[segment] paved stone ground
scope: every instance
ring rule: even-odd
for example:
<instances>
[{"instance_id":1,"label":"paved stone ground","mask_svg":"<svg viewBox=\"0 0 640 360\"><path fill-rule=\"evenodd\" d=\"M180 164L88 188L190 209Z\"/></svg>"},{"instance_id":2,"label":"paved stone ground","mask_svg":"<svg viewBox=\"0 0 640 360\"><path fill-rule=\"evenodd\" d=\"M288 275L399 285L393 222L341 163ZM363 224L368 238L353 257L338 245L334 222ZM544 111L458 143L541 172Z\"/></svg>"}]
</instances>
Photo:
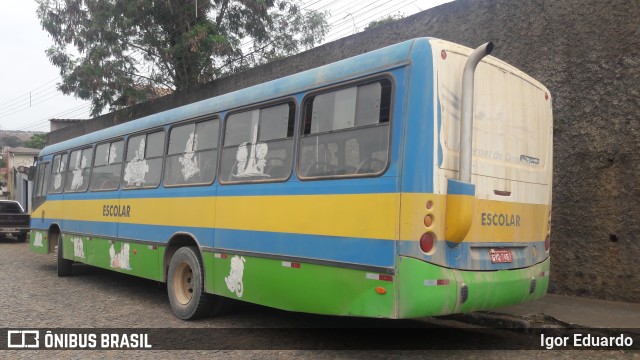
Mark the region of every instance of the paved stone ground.
<instances>
[{"instance_id":1,"label":"paved stone ground","mask_svg":"<svg viewBox=\"0 0 640 360\"><path fill-rule=\"evenodd\" d=\"M390 340L387 336L395 327L430 328L436 327L446 330L448 326L463 328L460 337L451 339L444 347L456 349L462 338L481 334L482 328L453 321L433 319L395 321L391 320L344 318L291 313L253 305L243 305L233 314L190 322L181 321L172 314L164 286L158 283L83 265L74 265L74 277L57 278L53 257L30 252L27 244L4 239L0 244L0 328L234 328L253 329L319 327L338 328L346 325L365 328L380 328L380 335L371 339L371 346ZM69 358L73 359L102 358L110 359L129 358L138 359L147 358L178 359L205 358L246 359L391 359L420 358L425 356L455 359L474 359L495 358L499 359L558 358L571 358L598 359L615 357L620 358L640 359L640 354L625 352L580 351L544 352L522 351L389 351L385 350L363 351L325 351L273 350L161 351L157 350L143 351L56 351L0 351L0 358ZM522 335L504 330L495 334L495 344L522 340ZM261 337L247 338L246 342L261 341ZM302 338L301 348L306 347ZM471 329L465 333L464 327Z\"/></svg>"}]
</instances>

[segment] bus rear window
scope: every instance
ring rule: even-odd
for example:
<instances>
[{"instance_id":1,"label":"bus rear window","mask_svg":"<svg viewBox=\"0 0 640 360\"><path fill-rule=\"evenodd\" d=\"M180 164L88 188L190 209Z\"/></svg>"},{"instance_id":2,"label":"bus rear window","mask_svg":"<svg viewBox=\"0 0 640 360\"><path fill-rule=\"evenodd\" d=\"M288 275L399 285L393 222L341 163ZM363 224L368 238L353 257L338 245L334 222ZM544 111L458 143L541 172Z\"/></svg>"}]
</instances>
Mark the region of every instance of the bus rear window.
<instances>
[{"instance_id":1,"label":"bus rear window","mask_svg":"<svg viewBox=\"0 0 640 360\"><path fill-rule=\"evenodd\" d=\"M341 176L360 176L380 174L386 169L388 160L390 107L391 99L391 82L387 79L321 94L309 98L305 101L303 135L300 141L300 154L298 164L298 172L301 178L315 178Z\"/></svg>"}]
</instances>

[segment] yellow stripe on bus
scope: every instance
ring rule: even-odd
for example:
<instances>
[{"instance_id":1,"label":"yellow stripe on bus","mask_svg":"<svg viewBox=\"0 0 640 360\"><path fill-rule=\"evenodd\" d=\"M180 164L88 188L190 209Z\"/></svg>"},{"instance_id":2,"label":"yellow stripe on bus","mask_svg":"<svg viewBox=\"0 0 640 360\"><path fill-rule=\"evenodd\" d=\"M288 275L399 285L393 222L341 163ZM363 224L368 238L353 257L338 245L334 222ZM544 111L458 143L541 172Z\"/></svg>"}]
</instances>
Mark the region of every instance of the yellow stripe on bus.
<instances>
[{"instance_id":1,"label":"yellow stripe on bus","mask_svg":"<svg viewBox=\"0 0 640 360\"><path fill-rule=\"evenodd\" d=\"M385 194L312 195L244 197L217 197L219 211L217 215L216 226L222 228L308 234L393 240L398 237L396 229L399 193Z\"/></svg>"},{"instance_id":2,"label":"yellow stripe on bus","mask_svg":"<svg viewBox=\"0 0 640 360\"><path fill-rule=\"evenodd\" d=\"M31 215L36 219L41 217L82 221L109 222L119 222L133 224L196 227L318 235L392 240L397 239L418 241L424 232L433 231L439 240L444 238L445 226L456 226L456 218L445 219L446 199L444 195L413 193L389 193L383 194L301 195L211 197L78 200L48 201ZM476 199L473 222L465 240L471 242L518 242L541 241L546 237L549 205L515 203ZM428 213L433 217L433 225L428 228L424 225L424 218ZM428 200L433 204L430 210L425 207Z\"/></svg>"},{"instance_id":3,"label":"yellow stripe on bus","mask_svg":"<svg viewBox=\"0 0 640 360\"><path fill-rule=\"evenodd\" d=\"M464 239L465 242L520 242L543 241L547 233L547 222L549 215L550 205L540 204L517 203L482 199L475 199L475 205L473 211L473 220L469 231ZM446 219L446 196L435 194L411 193L401 194L400 239L418 241L423 234L428 231L435 233L438 239L444 239L445 226L457 227L458 218ZM424 219L428 213L433 217L433 225L428 228L424 225ZM430 210L426 205L429 200L433 204Z\"/></svg>"},{"instance_id":4,"label":"yellow stripe on bus","mask_svg":"<svg viewBox=\"0 0 640 360\"><path fill-rule=\"evenodd\" d=\"M116 199L48 201L42 208L48 218L53 218L83 221L112 222L117 221L134 224L219 228L256 231L279 232L392 240L397 238L397 214L399 194L385 194L311 195L215 197L189 198ZM40 216L40 207L34 216Z\"/></svg>"}]
</instances>

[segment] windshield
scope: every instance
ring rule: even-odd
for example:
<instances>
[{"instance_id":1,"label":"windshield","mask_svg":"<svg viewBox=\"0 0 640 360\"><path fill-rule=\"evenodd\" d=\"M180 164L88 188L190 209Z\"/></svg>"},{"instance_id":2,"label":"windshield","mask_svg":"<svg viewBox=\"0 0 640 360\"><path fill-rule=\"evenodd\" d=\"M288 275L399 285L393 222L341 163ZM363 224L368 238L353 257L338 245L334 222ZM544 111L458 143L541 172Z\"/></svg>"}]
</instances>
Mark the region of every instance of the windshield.
<instances>
[{"instance_id":1,"label":"windshield","mask_svg":"<svg viewBox=\"0 0 640 360\"><path fill-rule=\"evenodd\" d=\"M24 211L23 210L20 204L16 202L0 202L0 213L21 213Z\"/></svg>"}]
</instances>

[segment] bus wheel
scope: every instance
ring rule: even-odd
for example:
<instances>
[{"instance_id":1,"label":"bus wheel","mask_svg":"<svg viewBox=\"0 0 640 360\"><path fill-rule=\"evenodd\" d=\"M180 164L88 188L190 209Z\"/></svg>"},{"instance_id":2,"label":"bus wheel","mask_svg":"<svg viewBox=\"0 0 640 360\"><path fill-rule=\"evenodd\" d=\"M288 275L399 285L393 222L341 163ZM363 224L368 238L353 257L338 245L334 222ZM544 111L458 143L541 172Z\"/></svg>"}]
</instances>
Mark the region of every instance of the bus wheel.
<instances>
[{"instance_id":1,"label":"bus wheel","mask_svg":"<svg viewBox=\"0 0 640 360\"><path fill-rule=\"evenodd\" d=\"M204 280L202 263L195 247L182 247L176 251L171 259L168 272L167 283L167 290L172 309L177 316L184 320L190 320L199 318L205 315L209 312L212 302L212 296L204 292Z\"/></svg>"},{"instance_id":2,"label":"bus wheel","mask_svg":"<svg viewBox=\"0 0 640 360\"><path fill-rule=\"evenodd\" d=\"M63 259L63 250L62 237L56 233L52 233L49 239L57 238L57 249L56 254L57 274L59 277L72 276L72 268L73 260Z\"/></svg>"}]
</instances>

